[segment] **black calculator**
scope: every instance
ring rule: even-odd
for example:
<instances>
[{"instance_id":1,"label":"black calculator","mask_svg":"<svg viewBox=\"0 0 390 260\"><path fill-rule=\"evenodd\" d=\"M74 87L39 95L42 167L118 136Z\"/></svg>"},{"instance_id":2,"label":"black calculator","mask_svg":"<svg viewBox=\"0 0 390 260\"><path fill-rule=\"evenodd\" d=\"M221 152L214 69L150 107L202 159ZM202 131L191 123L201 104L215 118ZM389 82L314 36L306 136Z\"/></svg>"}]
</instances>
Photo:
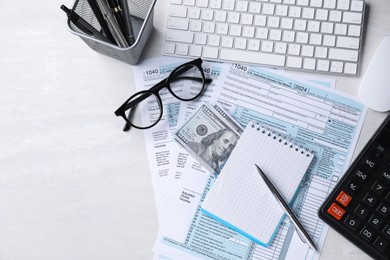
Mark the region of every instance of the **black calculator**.
<instances>
[{"instance_id":1,"label":"black calculator","mask_svg":"<svg viewBox=\"0 0 390 260\"><path fill-rule=\"evenodd\" d=\"M318 211L319 217L329 225L369 255L375 259L390 260L390 114L384 121L354 161L323 204Z\"/></svg>"}]
</instances>

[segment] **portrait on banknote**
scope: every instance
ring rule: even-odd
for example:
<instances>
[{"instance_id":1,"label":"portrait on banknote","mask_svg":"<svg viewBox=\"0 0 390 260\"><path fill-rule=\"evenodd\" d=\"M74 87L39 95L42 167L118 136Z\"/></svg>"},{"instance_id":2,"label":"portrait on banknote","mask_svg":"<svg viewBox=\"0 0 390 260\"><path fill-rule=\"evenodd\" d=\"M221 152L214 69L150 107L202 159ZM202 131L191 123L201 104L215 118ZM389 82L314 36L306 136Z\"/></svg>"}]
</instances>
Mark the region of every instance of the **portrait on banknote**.
<instances>
[{"instance_id":1,"label":"portrait on banknote","mask_svg":"<svg viewBox=\"0 0 390 260\"><path fill-rule=\"evenodd\" d=\"M226 162L237 143L242 130L239 126L237 126L231 118L226 118L227 115L218 111L219 110L207 104L203 104L200 109L179 128L175 134L175 140L179 142L183 147L211 172L218 174Z\"/></svg>"}]
</instances>

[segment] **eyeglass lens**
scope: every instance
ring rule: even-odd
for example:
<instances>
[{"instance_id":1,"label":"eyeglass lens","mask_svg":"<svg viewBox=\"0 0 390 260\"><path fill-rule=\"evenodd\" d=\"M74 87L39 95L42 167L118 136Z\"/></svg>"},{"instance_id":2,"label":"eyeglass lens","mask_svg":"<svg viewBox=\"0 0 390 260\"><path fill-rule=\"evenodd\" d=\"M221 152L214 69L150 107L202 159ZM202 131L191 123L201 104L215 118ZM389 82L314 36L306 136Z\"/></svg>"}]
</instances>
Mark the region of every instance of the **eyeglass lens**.
<instances>
[{"instance_id":1,"label":"eyeglass lens","mask_svg":"<svg viewBox=\"0 0 390 260\"><path fill-rule=\"evenodd\" d=\"M126 115L129 120L132 124L134 126L141 128L147 128L155 124L160 120L162 112L161 106L157 96L150 92L145 91L138 94L134 96L129 102L138 98L142 97L143 100L128 111L127 111ZM143 117L141 115L149 115ZM132 115L129 117L129 113Z\"/></svg>"},{"instance_id":2,"label":"eyeglass lens","mask_svg":"<svg viewBox=\"0 0 390 260\"><path fill-rule=\"evenodd\" d=\"M202 92L204 87L204 78L199 68L193 65L187 65L178 69L177 73L172 73L169 79L169 83L168 83L173 95L180 100L187 101L197 98ZM139 128L147 128L152 126L158 122L162 116L163 111L162 104L160 104L158 97L150 91L143 91L136 95L132 99L128 101L129 103L139 98L140 102L125 114L134 127L135 126ZM129 112L132 115L129 117Z\"/></svg>"},{"instance_id":3,"label":"eyeglass lens","mask_svg":"<svg viewBox=\"0 0 390 260\"><path fill-rule=\"evenodd\" d=\"M168 80L170 80L169 84L171 89L173 93L177 98L185 101L188 100L192 100L199 96L202 92L204 87L204 78L199 68L193 65L187 65L180 69L182 73L179 75L174 75Z\"/></svg>"}]
</instances>

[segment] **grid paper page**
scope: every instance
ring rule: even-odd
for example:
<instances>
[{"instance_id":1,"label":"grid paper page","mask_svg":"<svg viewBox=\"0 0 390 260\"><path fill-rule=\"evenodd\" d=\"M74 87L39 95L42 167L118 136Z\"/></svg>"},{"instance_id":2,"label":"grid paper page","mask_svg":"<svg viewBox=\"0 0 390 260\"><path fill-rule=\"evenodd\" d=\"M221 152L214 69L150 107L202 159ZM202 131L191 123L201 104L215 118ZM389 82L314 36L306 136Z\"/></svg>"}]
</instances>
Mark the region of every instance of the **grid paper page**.
<instances>
[{"instance_id":1,"label":"grid paper page","mask_svg":"<svg viewBox=\"0 0 390 260\"><path fill-rule=\"evenodd\" d=\"M250 123L244 132L219 176L206 198L202 206L203 212L229 226L260 244L266 246L270 245L284 214L284 212L256 170L255 163L264 171L281 193L286 201L291 201L313 157L313 154L295 146L286 140L271 133L255 124Z\"/></svg>"}]
</instances>

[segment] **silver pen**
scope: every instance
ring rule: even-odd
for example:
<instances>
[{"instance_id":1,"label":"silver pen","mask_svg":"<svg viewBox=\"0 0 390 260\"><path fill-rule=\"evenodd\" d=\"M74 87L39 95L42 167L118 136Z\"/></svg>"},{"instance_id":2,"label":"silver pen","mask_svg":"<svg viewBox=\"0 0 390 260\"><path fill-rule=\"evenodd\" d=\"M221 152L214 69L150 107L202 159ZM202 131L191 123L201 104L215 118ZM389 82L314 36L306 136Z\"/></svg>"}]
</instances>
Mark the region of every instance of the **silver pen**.
<instances>
[{"instance_id":1,"label":"silver pen","mask_svg":"<svg viewBox=\"0 0 390 260\"><path fill-rule=\"evenodd\" d=\"M126 35L128 43L131 46L135 41L135 37L131 19L131 16L128 5L128 1L126 0L119 0L120 6L121 6L124 24L126 31Z\"/></svg>"},{"instance_id":2,"label":"silver pen","mask_svg":"<svg viewBox=\"0 0 390 260\"><path fill-rule=\"evenodd\" d=\"M293 224L299 236L303 242L309 245L309 247L317 251L317 248L313 241L298 219L280 193L263 171L260 168L256 163L255 165L259 173L264 181L283 209Z\"/></svg>"},{"instance_id":3,"label":"silver pen","mask_svg":"<svg viewBox=\"0 0 390 260\"><path fill-rule=\"evenodd\" d=\"M119 26L112 13L106 4L104 0L96 0L97 3L103 15L104 19L105 19L110 30L115 40L120 47L124 47L125 48L129 47L129 46L126 39L121 31Z\"/></svg>"}]
</instances>

